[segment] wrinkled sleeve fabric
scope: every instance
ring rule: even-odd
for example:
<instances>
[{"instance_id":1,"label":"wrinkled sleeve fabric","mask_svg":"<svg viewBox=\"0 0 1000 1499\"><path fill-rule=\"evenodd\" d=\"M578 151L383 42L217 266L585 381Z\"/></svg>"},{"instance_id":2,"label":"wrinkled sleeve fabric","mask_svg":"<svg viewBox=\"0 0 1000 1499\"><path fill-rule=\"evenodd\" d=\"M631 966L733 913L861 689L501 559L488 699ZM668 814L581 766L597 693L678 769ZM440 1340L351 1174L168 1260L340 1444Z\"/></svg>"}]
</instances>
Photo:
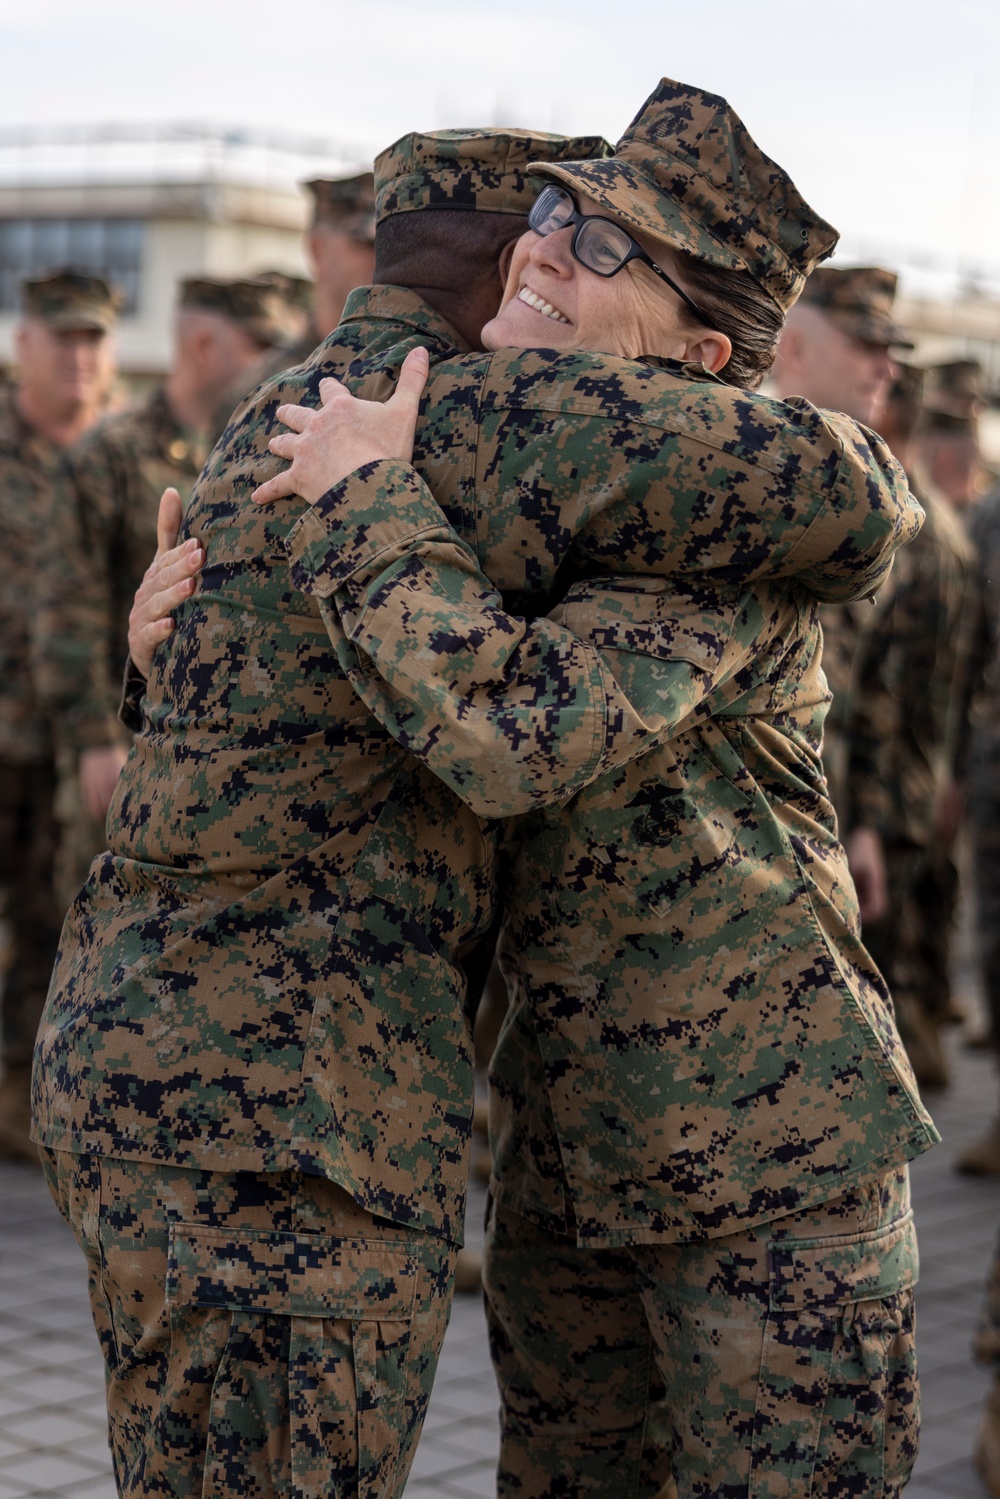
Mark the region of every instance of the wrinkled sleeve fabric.
<instances>
[{"instance_id":1,"label":"wrinkled sleeve fabric","mask_svg":"<svg viewBox=\"0 0 1000 1499\"><path fill-rule=\"evenodd\" d=\"M386 461L359 468L300 519L285 542L295 586L318 600L340 660L360 696L391 733L482 816L504 817L565 799L614 765L625 762L678 731L721 684L761 650L762 621L747 612L750 586L706 590L672 580L594 580L576 585L554 615L530 621L507 612L473 551L450 525L424 481L406 463ZM622 686L612 664L615 651L648 653L651 661L642 692ZM641 628L623 601L649 589L653 601L643 606Z\"/></svg>"}]
</instances>

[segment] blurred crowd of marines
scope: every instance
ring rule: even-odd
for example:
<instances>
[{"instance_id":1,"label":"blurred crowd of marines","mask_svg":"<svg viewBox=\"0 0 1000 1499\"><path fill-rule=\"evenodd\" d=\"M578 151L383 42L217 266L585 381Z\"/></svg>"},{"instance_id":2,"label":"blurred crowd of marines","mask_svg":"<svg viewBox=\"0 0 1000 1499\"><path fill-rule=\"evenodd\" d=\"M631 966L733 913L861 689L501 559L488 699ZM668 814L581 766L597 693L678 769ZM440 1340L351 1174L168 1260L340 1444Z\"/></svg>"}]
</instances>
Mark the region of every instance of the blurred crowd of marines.
<instances>
[{"instance_id":1,"label":"blurred crowd of marines","mask_svg":"<svg viewBox=\"0 0 1000 1499\"><path fill-rule=\"evenodd\" d=\"M374 192L371 172L344 179L311 181L313 216L305 241L314 281L274 271L232 279L190 277L179 283L171 363L165 379L141 403L121 409L114 336L122 295L101 278L69 266L24 282L12 377L0 389L0 534L6 563L0 597L0 875L8 934L2 1004L0 1106L0 1157L37 1161L29 1136L31 1056L65 911L84 879L93 855L105 847L104 820L131 738L117 718L132 598L156 549L159 495L172 485L185 500L229 414L251 388L278 370L299 363L336 324L350 289L371 279L374 261Z\"/></svg>"},{"instance_id":2,"label":"blurred crowd of marines","mask_svg":"<svg viewBox=\"0 0 1000 1499\"><path fill-rule=\"evenodd\" d=\"M308 182L315 209L306 242L313 283L274 270L236 279L191 277L179 284L171 366L164 381L138 405L120 408L113 347L121 295L100 278L69 266L24 282L14 370L0 390L0 532L6 563L0 588L0 876L7 930L0 1049L0 1158L37 1161L29 1135L31 1054L65 910L104 843L104 818L131 739L118 718L130 606L157 545L157 510L166 485L185 499L234 407L264 378L301 362L337 324L349 290L372 279L374 230L373 177ZM865 942L890 983L901 1033L922 1088L946 1088L950 1074L942 1031L968 1020L951 952L962 893L972 917L986 1018L967 1028L967 1044L1000 1052L1000 479L981 454L979 427L987 397L981 365L964 357L925 368L912 361L913 344L894 317L895 275L886 268L819 268L789 318L771 381L773 393L843 412L884 435L927 514L922 532L897 557L890 583L874 601L823 606L824 667L833 696L823 749L826 770L860 900ZM965 1172L1000 1176L1000 1111L955 1164ZM486 1054L502 1005L495 982L487 987L477 1040ZM1000 1362L1000 1309L980 1352ZM1000 1475L1000 1410L995 1420Z\"/></svg>"}]
</instances>

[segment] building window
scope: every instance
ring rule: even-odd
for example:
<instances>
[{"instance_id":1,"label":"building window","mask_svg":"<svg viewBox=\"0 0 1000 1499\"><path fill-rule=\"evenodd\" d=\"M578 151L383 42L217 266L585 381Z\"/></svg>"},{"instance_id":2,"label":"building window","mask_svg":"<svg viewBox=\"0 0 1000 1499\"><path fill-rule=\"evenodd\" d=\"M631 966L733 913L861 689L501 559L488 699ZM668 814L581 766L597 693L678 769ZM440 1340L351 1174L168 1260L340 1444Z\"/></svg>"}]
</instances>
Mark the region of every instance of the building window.
<instances>
[{"instance_id":1,"label":"building window","mask_svg":"<svg viewBox=\"0 0 1000 1499\"><path fill-rule=\"evenodd\" d=\"M92 218L26 218L0 221L0 312L20 311L19 289L22 281L51 271L68 268L102 276L125 293L124 312L134 312L138 303L144 225L140 220Z\"/></svg>"}]
</instances>

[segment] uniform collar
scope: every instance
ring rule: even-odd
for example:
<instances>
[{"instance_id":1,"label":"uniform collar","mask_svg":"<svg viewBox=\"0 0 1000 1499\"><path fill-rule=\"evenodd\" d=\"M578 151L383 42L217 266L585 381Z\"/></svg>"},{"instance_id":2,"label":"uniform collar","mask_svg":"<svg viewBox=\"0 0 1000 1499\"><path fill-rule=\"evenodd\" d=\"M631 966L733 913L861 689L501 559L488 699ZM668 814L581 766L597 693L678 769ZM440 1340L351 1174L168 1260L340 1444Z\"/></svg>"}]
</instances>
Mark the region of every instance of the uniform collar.
<instances>
[{"instance_id":1,"label":"uniform collar","mask_svg":"<svg viewBox=\"0 0 1000 1499\"><path fill-rule=\"evenodd\" d=\"M418 333L423 341L433 340L443 347L446 356L457 352L469 352L466 342L450 323L423 299L410 289L391 285L376 285L356 289L349 294L341 322L347 323L377 320L402 324ZM336 329L329 337L336 338Z\"/></svg>"},{"instance_id":2,"label":"uniform collar","mask_svg":"<svg viewBox=\"0 0 1000 1499\"><path fill-rule=\"evenodd\" d=\"M710 371L702 363L691 361L681 361L670 358L652 355L641 355L638 362L688 380L721 384L726 383L716 374Z\"/></svg>"}]
</instances>

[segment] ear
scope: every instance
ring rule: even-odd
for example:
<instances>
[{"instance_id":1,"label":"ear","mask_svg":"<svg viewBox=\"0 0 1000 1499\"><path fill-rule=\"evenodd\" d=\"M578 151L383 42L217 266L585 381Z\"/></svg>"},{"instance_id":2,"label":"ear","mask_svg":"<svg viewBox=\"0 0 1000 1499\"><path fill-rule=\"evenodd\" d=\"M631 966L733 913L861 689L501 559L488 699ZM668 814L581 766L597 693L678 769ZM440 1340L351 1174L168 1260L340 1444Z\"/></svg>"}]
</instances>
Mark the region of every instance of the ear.
<instances>
[{"instance_id":1,"label":"ear","mask_svg":"<svg viewBox=\"0 0 1000 1499\"><path fill-rule=\"evenodd\" d=\"M693 337L688 341L686 352L684 356L685 362L699 363L712 373L719 373L730 360L732 353L732 341L724 334L714 330Z\"/></svg>"}]
</instances>

